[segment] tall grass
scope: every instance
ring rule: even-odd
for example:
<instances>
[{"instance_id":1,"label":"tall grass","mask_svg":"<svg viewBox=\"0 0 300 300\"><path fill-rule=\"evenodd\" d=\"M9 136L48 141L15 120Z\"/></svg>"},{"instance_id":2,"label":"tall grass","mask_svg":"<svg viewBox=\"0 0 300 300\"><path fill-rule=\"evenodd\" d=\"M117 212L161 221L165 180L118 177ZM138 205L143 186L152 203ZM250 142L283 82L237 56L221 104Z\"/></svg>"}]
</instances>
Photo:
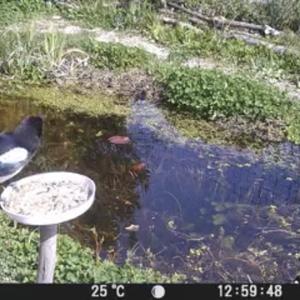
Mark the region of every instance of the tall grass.
<instances>
[{"instance_id":1,"label":"tall grass","mask_svg":"<svg viewBox=\"0 0 300 300\"><path fill-rule=\"evenodd\" d=\"M1 33L0 38L0 68L1 72L7 75L22 79L35 80L41 80L45 78L46 73L58 65L62 59L65 52L65 38L61 35L57 33L41 34L36 31L34 27L30 27L28 30L22 31L18 31L11 29L9 29Z\"/></svg>"},{"instance_id":2,"label":"tall grass","mask_svg":"<svg viewBox=\"0 0 300 300\"><path fill-rule=\"evenodd\" d=\"M152 61L154 61L154 57L143 50L138 48L127 47L120 44L108 43L103 43L95 41L88 36L79 35L71 36L64 35L57 32L43 33L38 32L34 26L31 26L27 29L18 31L12 29L8 29L0 34L0 73L19 79L34 81L42 81L50 77L57 76L62 77L70 75L72 71L76 72L76 68L87 64L87 62L99 69L120 70L126 70L137 67L143 68Z\"/></svg>"},{"instance_id":3,"label":"tall grass","mask_svg":"<svg viewBox=\"0 0 300 300\"><path fill-rule=\"evenodd\" d=\"M108 29L114 28L115 29L136 29L140 30L148 26L151 21L155 17L154 13L153 1L143 0L145 1L132 1L128 4L125 4L129 1L91 0L78 0L73 8L66 9L62 9L61 13L66 17L73 20L78 20L90 27L99 26Z\"/></svg>"},{"instance_id":4,"label":"tall grass","mask_svg":"<svg viewBox=\"0 0 300 300\"><path fill-rule=\"evenodd\" d=\"M45 1L39 0L0 0L0 28L17 22L21 22L28 19L38 16L42 14L52 14L55 10L54 6L50 7L45 5Z\"/></svg>"}]
</instances>

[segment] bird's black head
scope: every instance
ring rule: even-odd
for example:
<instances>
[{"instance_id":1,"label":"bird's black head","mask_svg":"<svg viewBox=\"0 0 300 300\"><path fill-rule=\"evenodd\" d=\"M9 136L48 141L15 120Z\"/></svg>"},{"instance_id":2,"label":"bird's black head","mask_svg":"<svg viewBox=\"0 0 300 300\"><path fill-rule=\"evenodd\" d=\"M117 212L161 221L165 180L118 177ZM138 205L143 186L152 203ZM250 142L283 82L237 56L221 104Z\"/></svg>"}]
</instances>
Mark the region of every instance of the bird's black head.
<instances>
[{"instance_id":1,"label":"bird's black head","mask_svg":"<svg viewBox=\"0 0 300 300\"><path fill-rule=\"evenodd\" d=\"M35 130L38 137L41 137L43 128L43 121L42 117L38 116L30 116L23 120L23 122L29 127L30 127Z\"/></svg>"},{"instance_id":2,"label":"bird's black head","mask_svg":"<svg viewBox=\"0 0 300 300\"><path fill-rule=\"evenodd\" d=\"M25 131L30 132L34 134L40 138L42 134L43 126L43 121L42 117L38 116L28 116L30 117L26 117L16 129L15 132L20 132Z\"/></svg>"},{"instance_id":3,"label":"bird's black head","mask_svg":"<svg viewBox=\"0 0 300 300\"><path fill-rule=\"evenodd\" d=\"M37 149L40 144L41 137L43 128L43 119L39 116L29 116L24 119L17 127L14 131L13 135L18 145L27 149L29 152L34 153Z\"/></svg>"}]
</instances>

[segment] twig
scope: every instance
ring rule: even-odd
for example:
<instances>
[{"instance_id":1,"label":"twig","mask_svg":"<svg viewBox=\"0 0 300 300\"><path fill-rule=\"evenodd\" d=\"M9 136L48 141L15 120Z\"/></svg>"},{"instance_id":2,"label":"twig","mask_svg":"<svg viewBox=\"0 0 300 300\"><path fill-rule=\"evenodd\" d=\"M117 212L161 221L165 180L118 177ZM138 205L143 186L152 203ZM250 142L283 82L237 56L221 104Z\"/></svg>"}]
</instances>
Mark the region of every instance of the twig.
<instances>
[{"instance_id":1,"label":"twig","mask_svg":"<svg viewBox=\"0 0 300 300\"><path fill-rule=\"evenodd\" d=\"M188 23L184 22L182 22L173 18L164 16L161 16L159 17L162 22L166 24L173 25L171 26L177 25L183 28L185 28L193 30L200 33L201 32L203 32L200 29ZM189 18L189 20L191 19L193 18Z\"/></svg>"}]
</instances>

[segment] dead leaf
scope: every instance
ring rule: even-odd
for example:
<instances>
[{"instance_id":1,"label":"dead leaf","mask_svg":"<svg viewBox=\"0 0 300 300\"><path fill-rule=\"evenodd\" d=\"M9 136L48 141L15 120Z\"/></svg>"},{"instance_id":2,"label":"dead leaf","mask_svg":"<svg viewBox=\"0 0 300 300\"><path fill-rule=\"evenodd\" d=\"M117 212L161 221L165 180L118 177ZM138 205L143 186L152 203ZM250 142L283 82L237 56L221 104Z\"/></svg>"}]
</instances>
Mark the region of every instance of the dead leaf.
<instances>
[{"instance_id":1,"label":"dead leaf","mask_svg":"<svg viewBox=\"0 0 300 300\"><path fill-rule=\"evenodd\" d=\"M130 171L133 173L138 174L145 170L146 166L146 164L142 162L138 162L140 163L136 163L131 166Z\"/></svg>"},{"instance_id":2,"label":"dead leaf","mask_svg":"<svg viewBox=\"0 0 300 300\"><path fill-rule=\"evenodd\" d=\"M108 137L108 141L113 144L126 144L130 143L130 141L129 137L125 136L113 136L109 138Z\"/></svg>"}]
</instances>

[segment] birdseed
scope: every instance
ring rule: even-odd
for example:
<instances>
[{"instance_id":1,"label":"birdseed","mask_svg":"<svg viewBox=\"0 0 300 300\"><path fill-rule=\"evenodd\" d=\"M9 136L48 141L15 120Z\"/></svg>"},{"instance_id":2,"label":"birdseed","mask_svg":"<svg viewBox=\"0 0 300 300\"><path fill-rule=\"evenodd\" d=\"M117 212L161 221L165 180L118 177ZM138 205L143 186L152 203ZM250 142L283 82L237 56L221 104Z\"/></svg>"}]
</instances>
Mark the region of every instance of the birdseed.
<instances>
[{"instance_id":1,"label":"birdseed","mask_svg":"<svg viewBox=\"0 0 300 300\"><path fill-rule=\"evenodd\" d=\"M12 189L8 200L4 200L3 206L8 210L15 213L28 216L45 215L58 215L81 205L88 199L88 185L84 185L68 180L60 180L51 182L33 181L21 184L15 183L10 186Z\"/></svg>"}]
</instances>

